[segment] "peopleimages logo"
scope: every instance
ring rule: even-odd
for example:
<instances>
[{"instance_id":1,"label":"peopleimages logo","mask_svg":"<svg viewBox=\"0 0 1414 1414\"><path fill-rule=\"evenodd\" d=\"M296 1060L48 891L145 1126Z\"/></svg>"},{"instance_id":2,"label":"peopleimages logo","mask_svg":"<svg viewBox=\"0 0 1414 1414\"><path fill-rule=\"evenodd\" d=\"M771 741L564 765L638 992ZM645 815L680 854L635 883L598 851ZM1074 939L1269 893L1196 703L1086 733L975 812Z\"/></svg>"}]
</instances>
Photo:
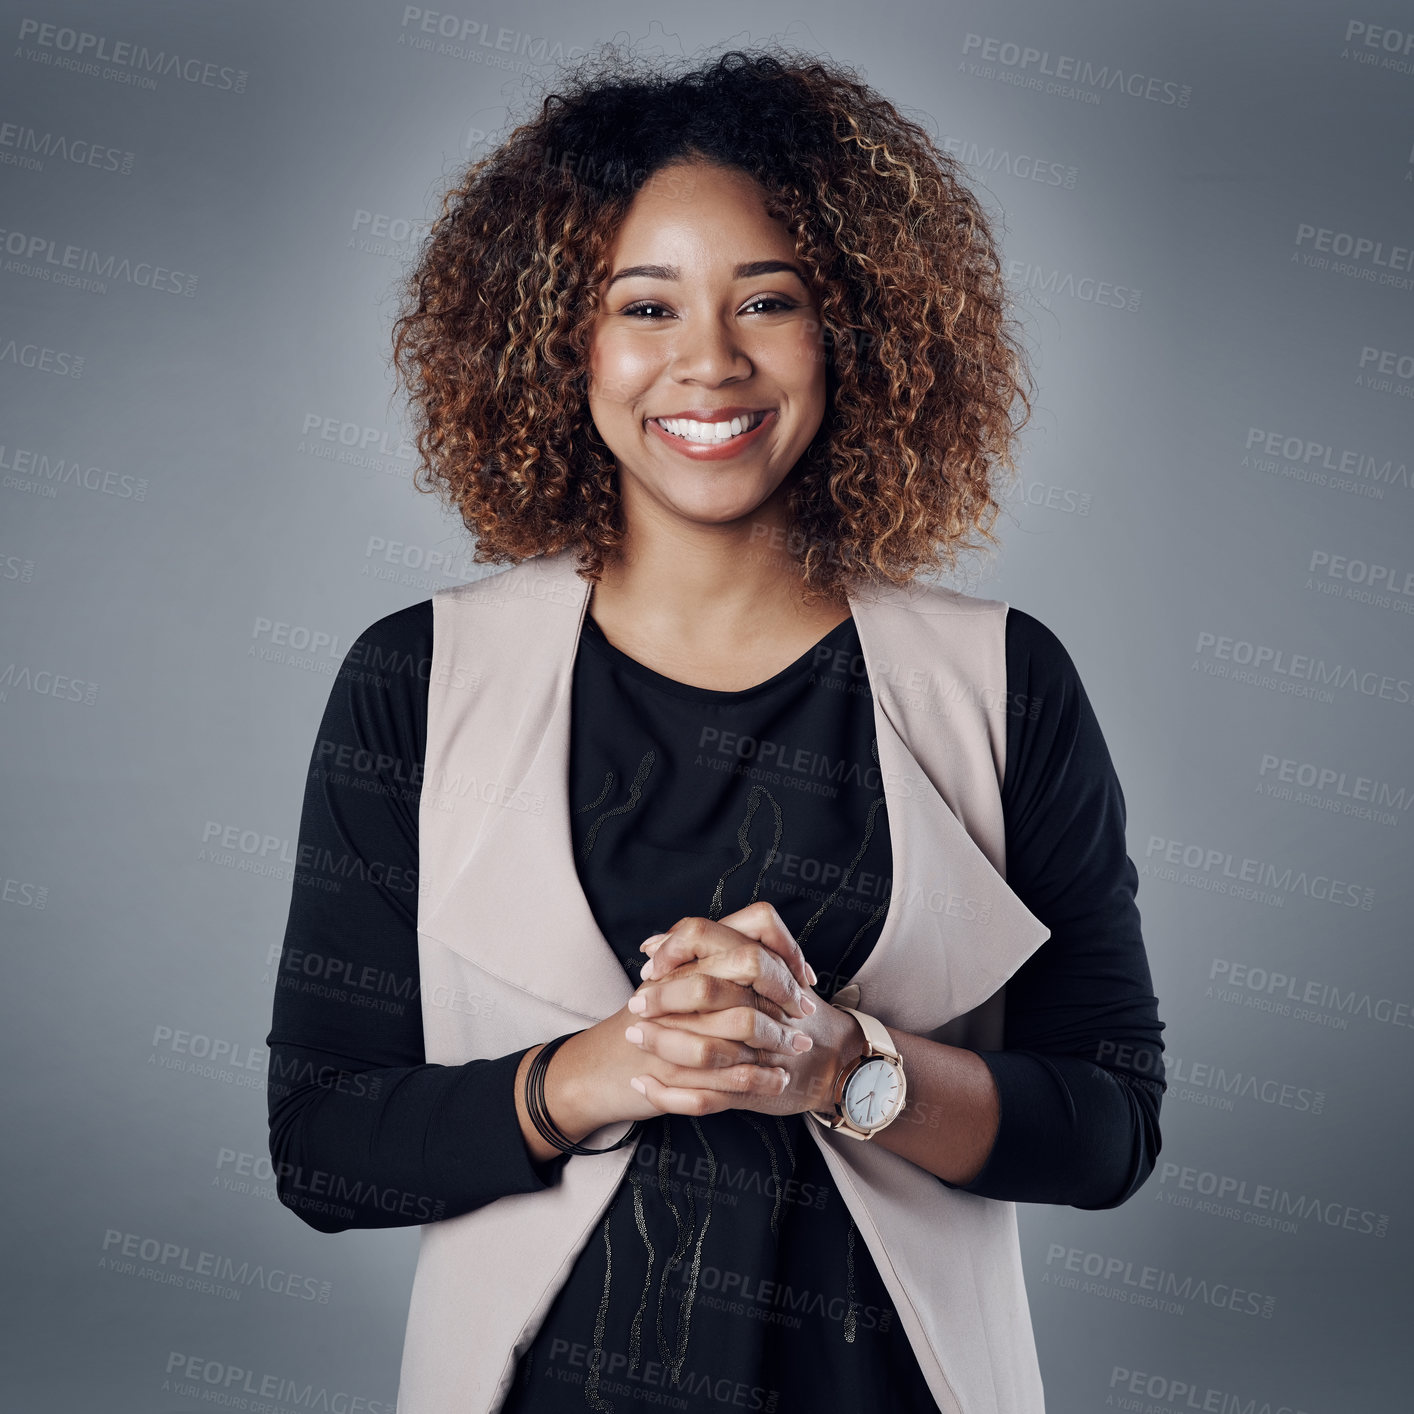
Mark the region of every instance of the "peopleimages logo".
<instances>
[{"instance_id":1,"label":"peopleimages logo","mask_svg":"<svg viewBox=\"0 0 1414 1414\"><path fill-rule=\"evenodd\" d=\"M1154 1194L1174 1200L1189 1192L1213 1201L1209 1203L1176 1201L1173 1206L1192 1207L1253 1225L1293 1232L1297 1228L1293 1219L1314 1220L1326 1226L1380 1238L1386 1237L1390 1215L1335 1201L1319 1193L1295 1193L1275 1185L1254 1183L1244 1178L1165 1161L1159 1166L1159 1190ZM1221 1211L1213 1205L1225 1205Z\"/></svg>"},{"instance_id":2,"label":"peopleimages logo","mask_svg":"<svg viewBox=\"0 0 1414 1414\"><path fill-rule=\"evenodd\" d=\"M1276 470L1279 461L1311 473L1301 478L1315 480L1320 484L1362 481L1380 484L1381 495L1385 486L1411 490L1411 478L1407 463L1348 447L1337 447L1335 443L1278 430L1250 427L1245 436L1243 466L1253 465L1260 470ZM1262 458L1269 459L1269 464L1263 464Z\"/></svg>"},{"instance_id":3,"label":"peopleimages logo","mask_svg":"<svg viewBox=\"0 0 1414 1414\"><path fill-rule=\"evenodd\" d=\"M267 1269L264 1265L205 1250L194 1250L185 1244L109 1228L104 1233L100 1266L123 1275L148 1275L136 1268L137 1261L176 1281L162 1280L161 1284L173 1284L239 1299L242 1289L260 1289L270 1293L328 1305L332 1283L276 1267ZM233 1290L224 1294L219 1292L219 1283L227 1283Z\"/></svg>"},{"instance_id":4,"label":"peopleimages logo","mask_svg":"<svg viewBox=\"0 0 1414 1414\"><path fill-rule=\"evenodd\" d=\"M126 283L158 292L190 297L195 295L199 277L150 262L98 251L73 244L62 244L48 236L0 228L0 249L8 257L4 271L58 283L76 283L84 288L106 293L105 281Z\"/></svg>"},{"instance_id":5,"label":"peopleimages logo","mask_svg":"<svg viewBox=\"0 0 1414 1414\"><path fill-rule=\"evenodd\" d=\"M1414 399L1414 353L1365 345L1360 349L1354 382L1355 386L1408 399ZM1410 152L1410 168L1407 180L1414 180L1414 144Z\"/></svg>"},{"instance_id":6,"label":"peopleimages logo","mask_svg":"<svg viewBox=\"0 0 1414 1414\"><path fill-rule=\"evenodd\" d=\"M1078 301L1130 312L1139 310L1143 291L1089 275L1079 275L1053 267L1046 267L1019 259L1011 259L1004 264L1004 276L1011 286L1041 300L1052 295L1063 295Z\"/></svg>"},{"instance_id":7,"label":"peopleimages logo","mask_svg":"<svg viewBox=\"0 0 1414 1414\"><path fill-rule=\"evenodd\" d=\"M1276 1303L1276 1297L1226 1282L1179 1273L1163 1268L1135 1263L1125 1258L1052 1242L1047 1249L1045 1283L1181 1314L1185 1303L1194 1302L1247 1315L1271 1319ZM1087 1284L1066 1279L1066 1273L1092 1278Z\"/></svg>"},{"instance_id":8,"label":"peopleimages logo","mask_svg":"<svg viewBox=\"0 0 1414 1414\"><path fill-rule=\"evenodd\" d=\"M31 343L23 343L18 340L0 336L0 362L66 377L79 378L83 375L84 356Z\"/></svg>"},{"instance_id":9,"label":"peopleimages logo","mask_svg":"<svg viewBox=\"0 0 1414 1414\"><path fill-rule=\"evenodd\" d=\"M1012 153L1009 149L990 144L985 147L961 138L948 136L942 139L942 148L970 167L991 173L1000 173L1022 180L1069 189L1074 188L1078 177L1078 168L1063 162L1034 156L1025 152Z\"/></svg>"},{"instance_id":10,"label":"peopleimages logo","mask_svg":"<svg viewBox=\"0 0 1414 1414\"><path fill-rule=\"evenodd\" d=\"M968 33L962 44L963 61L984 61L989 67L975 74L1062 96L1098 104L1105 92L1186 109L1193 93L1191 86L1075 56L1065 55L995 37ZM970 73L977 68L975 63L963 70Z\"/></svg>"},{"instance_id":11,"label":"peopleimages logo","mask_svg":"<svg viewBox=\"0 0 1414 1414\"><path fill-rule=\"evenodd\" d=\"M1310 555L1304 587L1330 597L1340 597L1401 613L1414 614L1414 569L1401 564L1388 565L1314 548Z\"/></svg>"},{"instance_id":12,"label":"peopleimages logo","mask_svg":"<svg viewBox=\"0 0 1414 1414\"><path fill-rule=\"evenodd\" d=\"M1357 991L1344 991L1337 985L1316 979L1309 979L1229 959L1215 958L1211 964L1205 998L1243 1005L1251 1009L1307 1021L1337 1030L1347 1030L1349 1016L1407 1029L1414 1028L1414 1003Z\"/></svg>"},{"instance_id":13,"label":"peopleimages logo","mask_svg":"<svg viewBox=\"0 0 1414 1414\"><path fill-rule=\"evenodd\" d=\"M171 1385L171 1394L224 1406L250 1410L278 1405L339 1414L395 1414L394 1402L373 1400L341 1390L318 1386L309 1380L262 1373L200 1354L173 1350L166 1359L164 1389Z\"/></svg>"},{"instance_id":14,"label":"peopleimages logo","mask_svg":"<svg viewBox=\"0 0 1414 1414\"><path fill-rule=\"evenodd\" d=\"M1252 885L1258 890L1276 891L1280 895L1301 895L1321 902L1372 911L1375 891L1370 887L1253 858L1236 856L1232 852L1151 834L1145 853L1144 874L1152 877L1177 879L1176 868L1181 867L1204 879L1203 885L1216 892L1242 894L1242 885ZM1154 864L1167 865L1169 869L1153 868Z\"/></svg>"},{"instance_id":15,"label":"peopleimages logo","mask_svg":"<svg viewBox=\"0 0 1414 1414\"><path fill-rule=\"evenodd\" d=\"M1314 688L1333 687L1405 705L1414 705L1414 682L1385 673L1340 663L1328 664L1324 658L1292 652L1285 648L1200 630L1197 637L1193 667L1202 667L1209 675L1256 681L1261 685L1279 684L1282 690L1308 696ZM1225 668L1229 663L1237 666L1235 670Z\"/></svg>"},{"instance_id":16,"label":"peopleimages logo","mask_svg":"<svg viewBox=\"0 0 1414 1414\"><path fill-rule=\"evenodd\" d=\"M1175 1055L1165 1058L1165 1079L1170 1097L1182 1098L1209 1107L1230 1111L1234 1110L1233 1097L1251 1099L1267 1105L1318 1115L1323 1114L1326 1096L1324 1092L1268 1077L1264 1079L1243 1070L1230 1070L1213 1062L1189 1060Z\"/></svg>"},{"instance_id":17,"label":"peopleimages logo","mask_svg":"<svg viewBox=\"0 0 1414 1414\"><path fill-rule=\"evenodd\" d=\"M0 471L13 473L2 480L5 487L48 495L52 499L56 497L58 486L68 486L124 499L145 501L149 487L149 480L92 466L84 466L81 461L52 455L47 452L0 443Z\"/></svg>"},{"instance_id":18,"label":"peopleimages logo","mask_svg":"<svg viewBox=\"0 0 1414 1414\"><path fill-rule=\"evenodd\" d=\"M7 121L0 123L0 162L42 172L46 159L52 158L75 165L129 176L133 169L134 153L82 137L77 138L47 130L41 132L25 124Z\"/></svg>"},{"instance_id":19,"label":"peopleimages logo","mask_svg":"<svg viewBox=\"0 0 1414 1414\"><path fill-rule=\"evenodd\" d=\"M156 77L175 77L190 84L243 94L248 78L247 72L167 50L151 50L147 46L24 17L19 23L18 40L38 46L35 50L19 52L21 57L90 75L128 82L144 88L156 88Z\"/></svg>"},{"instance_id":20,"label":"peopleimages logo","mask_svg":"<svg viewBox=\"0 0 1414 1414\"><path fill-rule=\"evenodd\" d=\"M1414 290L1414 279L1407 272L1414 270L1414 247L1391 245L1376 238L1302 222L1298 224L1296 242L1289 261L1311 269L1328 270L1334 273L1401 290Z\"/></svg>"},{"instance_id":21,"label":"peopleimages logo","mask_svg":"<svg viewBox=\"0 0 1414 1414\"><path fill-rule=\"evenodd\" d=\"M1410 787L1331 766L1263 752L1260 763L1258 788L1262 794L1283 800L1294 800L1338 814L1396 824L1414 801L1414 791Z\"/></svg>"},{"instance_id":22,"label":"peopleimages logo","mask_svg":"<svg viewBox=\"0 0 1414 1414\"><path fill-rule=\"evenodd\" d=\"M1109 1387L1112 1392L1106 1401L1106 1406L1146 1414L1161 1414L1154 1401L1190 1411L1202 1411L1206 1414L1306 1414L1305 1410L1295 1406L1250 1395L1240 1396L1235 1392L1161 1374L1153 1374L1116 1365L1112 1370Z\"/></svg>"},{"instance_id":23,"label":"peopleimages logo","mask_svg":"<svg viewBox=\"0 0 1414 1414\"><path fill-rule=\"evenodd\" d=\"M1369 23L1363 20L1349 20L1344 33L1345 44L1341 57L1365 65L1389 69L1404 73L1414 73L1414 28L1407 31Z\"/></svg>"},{"instance_id":24,"label":"peopleimages logo","mask_svg":"<svg viewBox=\"0 0 1414 1414\"><path fill-rule=\"evenodd\" d=\"M398 44L415 49L507 69L516 67L516 59L538 65L560 63L587 53L582 45L565 46L558 41L551 42L546 37L501 26L494 30L485 22L455 14L408 5L404 7Z\"/></svg>"}]
</instances>

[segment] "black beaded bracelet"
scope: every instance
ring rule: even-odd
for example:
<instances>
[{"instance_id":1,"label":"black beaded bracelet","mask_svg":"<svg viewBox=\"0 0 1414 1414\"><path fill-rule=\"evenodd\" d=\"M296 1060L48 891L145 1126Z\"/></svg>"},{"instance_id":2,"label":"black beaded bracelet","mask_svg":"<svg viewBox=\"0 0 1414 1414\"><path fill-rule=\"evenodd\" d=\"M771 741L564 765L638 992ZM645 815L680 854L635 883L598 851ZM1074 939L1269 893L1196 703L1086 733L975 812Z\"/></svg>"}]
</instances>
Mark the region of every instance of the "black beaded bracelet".
<instances>
[{"instance_id":1,"label":"black beaded bracelet","mask_svg":"<svg viewBox=\"0 0 1414 1414\"><path fill-rule=\"evenodd\" d=\"M643 1120L635 1121L628 1131L616 1142L603 1148L590 1148L572 1141L560 1131L549 1114L545 1099L545 1077L550 1060L557 1049L567 1040L579 1032L569 1032L545 1044L534 1057L526 1075L526 1108L537 1131L546 1142L565 1154L588 1155L607 1153L623 1147L636 1139L643 1125Z\"/></svg>"}]
</instances>

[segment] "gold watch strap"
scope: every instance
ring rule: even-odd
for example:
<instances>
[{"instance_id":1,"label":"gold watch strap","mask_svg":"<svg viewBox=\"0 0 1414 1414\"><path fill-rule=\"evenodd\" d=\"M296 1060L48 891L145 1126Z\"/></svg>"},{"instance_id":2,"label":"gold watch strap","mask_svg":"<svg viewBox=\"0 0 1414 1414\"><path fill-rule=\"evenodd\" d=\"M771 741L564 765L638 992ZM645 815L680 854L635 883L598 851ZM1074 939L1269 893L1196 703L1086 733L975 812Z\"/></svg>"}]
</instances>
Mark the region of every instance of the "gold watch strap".
<instances>
[{"instance_id":1,"label":"gold watch strap","mask_svg":"<svg viewBox=\"0 0 1414 1414\"><path fill-rule=\"evenodd\" d=\"M891 1038L886 1027L875 1017L849 1006L840 1006L838 1009L853 1015L861 1026L870 1054L882 1055L901 1062L902 1058Z\"/></svg>"}]
</instances>

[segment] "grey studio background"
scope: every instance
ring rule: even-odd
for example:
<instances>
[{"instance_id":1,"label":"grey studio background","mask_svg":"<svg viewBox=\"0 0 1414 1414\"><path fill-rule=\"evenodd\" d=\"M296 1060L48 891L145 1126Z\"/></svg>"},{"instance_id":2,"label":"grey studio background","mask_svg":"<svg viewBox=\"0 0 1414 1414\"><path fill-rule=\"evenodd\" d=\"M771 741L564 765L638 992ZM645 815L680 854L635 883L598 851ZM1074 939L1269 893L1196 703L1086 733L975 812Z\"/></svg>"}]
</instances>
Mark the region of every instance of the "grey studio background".
<instances>
[{"instance_id":1,"label":"grey studio background","mask_svg":"<svg viewBox=\"0 0 1414 1414\"><path fill-rule=\"evenodd\" d=\"M219 1408L391 1412L418 1230L316 1234L275 1201L266 1148L265 1049L306 765L333 674L353 638L377 617L480 573L461 527L417 493L387 364L392 289L452 173L521 116L555 62L616 36L668 55L777 38L852 64L964 160L997 220L1040 391L996 555L957 584L1036 613L1068 646L1094 703L1121 777L1170 1069L1159 1167L1140 1194L1115 1212L1023 1207L1022 1244L1050 1410L1386 1411L1406 1407L1409 1387L1411 900L1414 547L1414 6L1382 3L999 3L570 5L489 0L162 3L158 0L5 0L0 6L0 476L5 830L0 893L6 980L5 1405L16 1410L145 1414Z\"/></svg>"}]
</instances>

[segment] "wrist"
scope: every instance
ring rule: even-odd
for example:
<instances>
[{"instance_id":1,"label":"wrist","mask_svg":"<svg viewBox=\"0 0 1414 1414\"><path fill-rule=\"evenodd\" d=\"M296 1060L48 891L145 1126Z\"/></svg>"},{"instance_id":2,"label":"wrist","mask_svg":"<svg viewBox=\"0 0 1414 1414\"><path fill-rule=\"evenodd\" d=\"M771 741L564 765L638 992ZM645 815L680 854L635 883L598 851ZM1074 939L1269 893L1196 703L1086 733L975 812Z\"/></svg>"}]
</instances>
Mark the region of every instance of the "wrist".
<instances>
[{"instance_id":1,"label":"wrist","mask_svg":"<svg viewBox=\"0 0 1414 1414\"><path fill-rule=\"evenodd\" d=\"M544 1075L544 1096L545 1106L556 1128L572 1143L581 1143L599 1124L587 1110L585 1103L585 1088L582 1078L584 1069L582 1049L585 1036L581 1033L563 1041L552 1057Z\"/></svg>"},{"instance_id":2,"label":"wrist","mask_svg":"<svg viewBox=\"0 0 1414 1414\"><path fill-rule=\"evenodd\" d=\"M571 1142L581 1143L602 1127L635 1118L628 1101L635 1098L632 1091L616 1098L605 1083L604 1047L606 1043L627 1048L621 1033L636 1018L624 1008L619 1013L571 1037L563 1043L553 1058L546 1076L546 1104L558 1127Z\"/></svg>"},{"instance_id":3,"label":"wrist","mask_svg":"<svg viewBox=\"0 0 1414 1414\"><path fill-rule=\"evenodd\" d=\"M580 1037L569 1037L553 1054L543 1076L543 1102L556 1128L572 1143L579 1143L599 1125L585 1116L578 1101L579 1088L577 1084L578 1056L569 1053ZM517 1111L528 1152L537 1164L544 1165L565 1157L563 1151L548 1142L531 1121L527 1098L529 1071L544 1047L542 1043L527 1050L518 1068L515 1082Z\"/></svg>"},{"instance_id":4,"label":"wrist","mask_svg":"<svg viewBox=\"0 0 1414 1414\"><path fill-rule=\"evenodd\" d=\"M527 1100L528 1072L543 1046L537 1045L529 1048L523 1055L517 1069L514 1081L514 1096L516 1111L526 1149L533 1163L540 1168L542 1178L547 1177L543 1167L562 1155L559 1151L549 1144L537 1130L531 1118Z\"/></svg>"},{"instance_id":5,"label":"wrist","mask_svg":"<svg viewBox=\"0 0 1414 1414\"><path fill-rule=\"evenodd\" d=\"M831 1109L836 1082L843 1069L862 1056L866 1049L866 1041L861 1026L851 1014L826 1003L825 1015L829 1018L829 1032L824 1044L817 1039L810 1055L818 1054L818 1061L807 1077L805 1091L809 1109L823 1114Z\"/></svg>"}]
</instances>

